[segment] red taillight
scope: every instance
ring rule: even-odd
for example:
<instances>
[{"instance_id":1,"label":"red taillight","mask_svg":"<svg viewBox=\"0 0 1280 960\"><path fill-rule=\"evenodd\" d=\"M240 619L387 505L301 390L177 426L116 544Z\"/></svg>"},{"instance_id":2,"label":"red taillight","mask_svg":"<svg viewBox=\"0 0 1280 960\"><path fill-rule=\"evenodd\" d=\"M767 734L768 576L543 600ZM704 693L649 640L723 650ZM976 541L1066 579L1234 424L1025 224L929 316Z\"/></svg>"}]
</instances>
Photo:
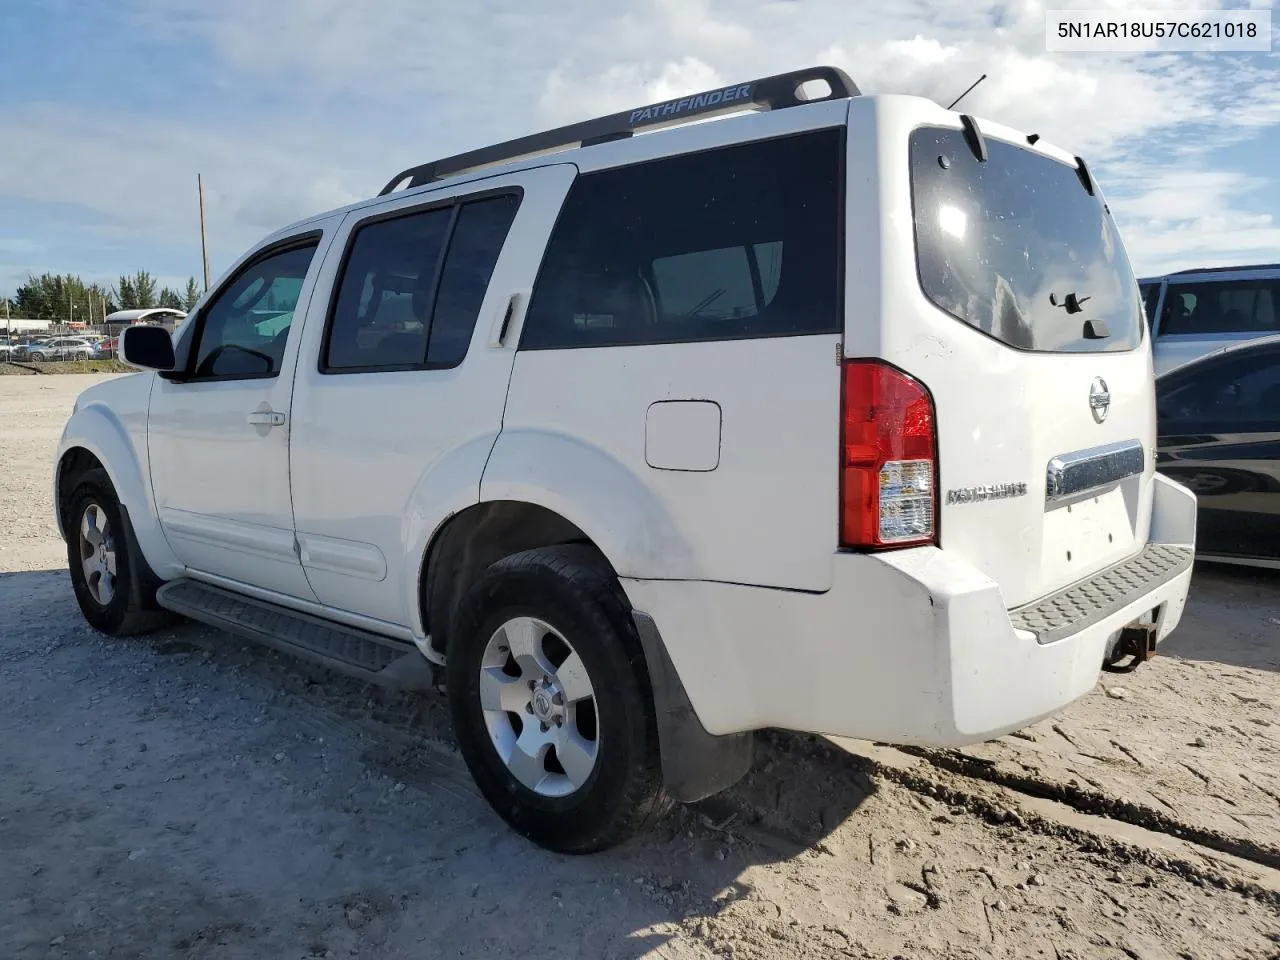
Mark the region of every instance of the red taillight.
<instances>
[{"instance_id":1,"label":"red taillight","mask_svg":"<svg viewBox=\"0 0 1280 960\"><path fill-rule=\"evenodd\" d=\"M841 503L840 538L843 547L862 548L894 547L936 542L937 520L937 458L935 415L931 398L921 383L881 361L846 361L842 371Z\"/></svg>"}]
</instances>

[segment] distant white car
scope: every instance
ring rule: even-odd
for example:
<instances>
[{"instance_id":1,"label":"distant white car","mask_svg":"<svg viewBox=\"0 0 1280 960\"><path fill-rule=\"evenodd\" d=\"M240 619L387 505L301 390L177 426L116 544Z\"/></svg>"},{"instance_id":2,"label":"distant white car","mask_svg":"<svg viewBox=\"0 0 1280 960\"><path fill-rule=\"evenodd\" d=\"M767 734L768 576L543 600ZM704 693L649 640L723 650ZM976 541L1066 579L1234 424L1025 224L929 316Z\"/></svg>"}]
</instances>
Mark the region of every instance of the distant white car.
<instances>
[{"instance_id":1,"label":"distant white car","mask_svg":"<svg viewBox=\"0 0 1280 960\"><path fill-rule=\"evenodd\" d=\"M83 338L62 337L53 339L41 344L30 346L26 352L27 358L36 361L91 359L97 354L94 344Z\"/></svg>"}]
</instances>

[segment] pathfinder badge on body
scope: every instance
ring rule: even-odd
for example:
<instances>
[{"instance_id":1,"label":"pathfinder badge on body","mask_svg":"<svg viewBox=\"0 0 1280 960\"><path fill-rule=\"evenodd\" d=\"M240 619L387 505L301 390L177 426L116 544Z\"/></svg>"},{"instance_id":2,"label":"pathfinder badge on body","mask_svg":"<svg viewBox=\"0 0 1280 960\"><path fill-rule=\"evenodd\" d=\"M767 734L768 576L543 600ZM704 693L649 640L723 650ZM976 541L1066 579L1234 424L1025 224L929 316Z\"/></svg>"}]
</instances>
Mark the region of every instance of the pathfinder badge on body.
<instances>
[{"instance_id":1,"label":"pathfinder badge on body","mask_svg":"<svg viewBox=\"0 0 1280 960\"><path fill-rule=\"evenodd\" d=\"M1024 481L989 485L957 488L946 491L946 501L947 505L981 502L1019 497L1027 495L1027 485Z\"/></svg>"}]
</instances>

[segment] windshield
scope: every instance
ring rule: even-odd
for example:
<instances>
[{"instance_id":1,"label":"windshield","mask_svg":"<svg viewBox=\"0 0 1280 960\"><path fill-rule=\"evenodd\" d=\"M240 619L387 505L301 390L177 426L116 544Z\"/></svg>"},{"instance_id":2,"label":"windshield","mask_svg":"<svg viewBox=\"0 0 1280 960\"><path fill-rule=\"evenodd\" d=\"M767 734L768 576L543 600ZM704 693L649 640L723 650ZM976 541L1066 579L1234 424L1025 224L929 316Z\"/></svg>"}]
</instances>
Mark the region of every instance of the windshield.
<instances>
[{"instance_id":1,"label":"windshield","mask_svg":"<svg viewBox=\"0 0 1280 960\"><path fill-rule=\"evenodd\" d=\"M914 217L919 277L924 292L938 307L998 340L1018 349L1051 352L1091 352L1131 350L1141 342L1143 309L1138 286L1112 218L1098 196L1090 196L1073 167L1025 148L987 137L988 161L979 162L959 130L929 127L915 130L910 141Z\"/></svg>"}]
</instances>

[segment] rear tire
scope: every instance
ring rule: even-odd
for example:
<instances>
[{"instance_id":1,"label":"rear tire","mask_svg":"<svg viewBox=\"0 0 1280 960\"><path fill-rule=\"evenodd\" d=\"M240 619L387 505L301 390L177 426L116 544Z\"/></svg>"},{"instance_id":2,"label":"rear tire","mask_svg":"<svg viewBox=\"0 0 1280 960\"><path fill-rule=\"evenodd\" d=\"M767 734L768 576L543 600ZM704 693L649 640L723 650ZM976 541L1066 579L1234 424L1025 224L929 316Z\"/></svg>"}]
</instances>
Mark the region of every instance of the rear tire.
<instances>
[{"instance_id":1,"label":"rear tire","mask_svg":"<svg viewBox=\"0 0 1280 960\"><path fill-rule=\"evenodd\" d=\"M65 530L71 581L81 611L88 624L112 637L148 633L174 618L155 603L155 594L160 582L141 555L125 512L121 507L106 471L95 467L77 479L65 517Z\"/></svg>"},{"instance_id":2,"label":"rear tire","mask_svg":"<svg viewBox=\"0 0 1280 960\"><path fill-rule=\"evenodd\" d=\"M643 651L620 586L598 553L588 546L564 545L530 550L504 558L487 569L465 594L448 641L446 678L453 723L463 757L482 794L513 829L541 846L562 853L581 854L602 851L629 838L665 812L671 804L663 790L656 722Z\"/></svg>"}]
</instances>

